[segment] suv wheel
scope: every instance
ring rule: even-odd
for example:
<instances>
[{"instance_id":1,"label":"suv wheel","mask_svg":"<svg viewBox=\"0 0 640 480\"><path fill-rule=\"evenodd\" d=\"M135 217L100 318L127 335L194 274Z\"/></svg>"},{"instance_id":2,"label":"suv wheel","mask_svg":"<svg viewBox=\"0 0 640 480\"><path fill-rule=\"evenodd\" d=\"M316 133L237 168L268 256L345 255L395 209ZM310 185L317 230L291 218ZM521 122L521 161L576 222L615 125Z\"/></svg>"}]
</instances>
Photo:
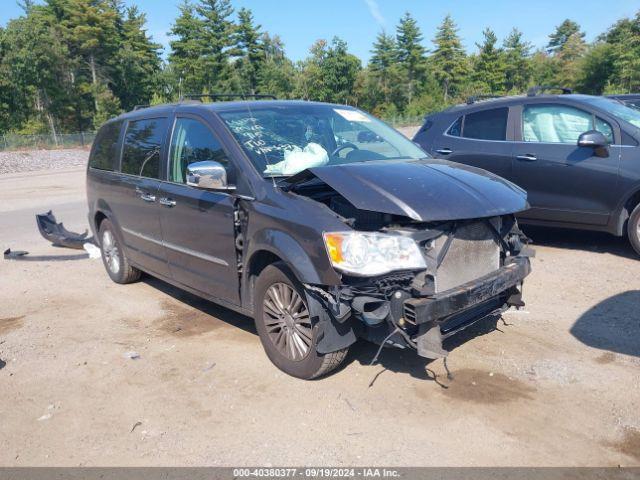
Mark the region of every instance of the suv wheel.
<instances>
[{"instance_id":1,"label":"suv wheel","mask_svg":"<svg viewBox=\"0 0 640 480\"><path fill-rule=\"evenodd\" d=\"M124 284L135 282L140 278L141 274L140 270L130 265L126 256L124 249L115 232L115 230L111 222L105 219L101 222L99 230L100 245L102 254L103 263L108 274L113 281L117 283Z\"/></svg>"},{"instance_id":2,"label":"suv wheel","mask_svg":"<svg viewBox=\"0 0 640 480\"><path fill-rule=\"evenodd\" d=\"M632 212L629 218L627 225L627 232L629 240L632 246L636 252L640 255L640 203Z\"/></svg>"},{"instance_id":3,"label":"suv wheel","mask_svg":"<svg viewBox=\"0 0 640 480\"><path fill-rule=\"evenodd\" d=\"M337 368L345 359L348 349L344 349L326 354L321 354L316 351L317 338L311 322L310 314L303 289L288 268L283 263L276 263L265 268L256 281L255 294L255 317L256 327L262 344L268 357L279 369L292 376L304 379L314 379Z\"/></svg>"}]
</instances>

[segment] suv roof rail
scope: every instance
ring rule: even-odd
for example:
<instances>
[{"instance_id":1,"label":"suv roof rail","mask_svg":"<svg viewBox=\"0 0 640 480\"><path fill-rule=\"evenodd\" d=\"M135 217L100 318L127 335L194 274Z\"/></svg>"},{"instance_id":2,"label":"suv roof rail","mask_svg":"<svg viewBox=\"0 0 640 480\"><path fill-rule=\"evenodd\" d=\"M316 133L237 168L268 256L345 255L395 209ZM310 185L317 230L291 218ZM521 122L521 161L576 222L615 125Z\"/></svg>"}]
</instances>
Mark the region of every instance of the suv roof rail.
<instances>
[{"instance_id":1,"label":"suv roof rail","mask_svg":"<svg viewBox=\"0 0 640 480\"><path fill-rule=\"evenodd\" d=\"M229 94L186 94L181 97L179 101L182 102L186 100L196 100L202 102L202 99L207 98L213 101L224 100L236 99L238 98L244 100L251 98L254 99L268 99L277 100L277 96L270 94L256 94L234 93Z\"/></svg>"},{"instance_id":2,"label":"suv roof rail","mask_svg":"<svg viewBox=\"0 0 640 480\"><path fill-rule=\"evenodd\" d=\"M497 98L501 98L502 96L503 95L487 94L479 94L481 95L477 95L469 96L466 101L466 104L470 105L482 100Z\"/></svg>"},{"instance_id":3,"label":"suv roof rail","mask_svg":"<svg viewBox=\"0 0 640 480\"><path fill-rule=\"evenodd\" d=\"M558 90L562 92L562 94L570 94L574 91L571 88L567 87L548 85L537 85L539 86L534 86L530 88L527 92L527 97L533 97L550 90Z\"/></svg>"},{"instance_id":4,"label":"suv roof rail","mask_svg":"<svg viewBox=\"0 0 640 480\"><path fill-rule=\"evenodd\" d=\"M135 105L133 109L134 111L146 108L148 108L151 106L148 104L138 104L140 105Z\"/></svg>"}]
</instances>

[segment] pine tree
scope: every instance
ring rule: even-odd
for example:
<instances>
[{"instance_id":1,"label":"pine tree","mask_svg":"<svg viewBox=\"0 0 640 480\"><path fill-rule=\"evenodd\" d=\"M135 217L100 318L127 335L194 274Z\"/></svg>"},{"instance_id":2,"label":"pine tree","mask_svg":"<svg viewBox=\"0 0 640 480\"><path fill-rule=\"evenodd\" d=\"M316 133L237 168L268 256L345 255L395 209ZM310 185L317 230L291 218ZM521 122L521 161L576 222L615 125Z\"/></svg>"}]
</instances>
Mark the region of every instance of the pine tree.
<instances>
[{"instance_id":1,"label":"pine tree","mask_svg":"<svg viewBox=\"0 0 640 480\"><path fill-rule=\"evenodd\" d=\"M457 33L457 28L451 16L447 15L438 29L434 41L436 48L430 59L434 71L434 75L442 90L444 101L447 102L450 96L458 94L469 72L468 60L460 39Z\"/></svg>"},{"instance_id":2,"label":"pine tree","mask_svg":"<svg viewBox=\"0 0 640 480\"><path fill-rule=\"evenodd\" d=\"M118 97L123 108L128 111L138 104L146 104L150 102L157 85L157 79L160 69L161 60L159 55L160 45L155 43L150 39L145 30L146 18L144 14L140 12L136 6L132 6L126 9L126 13L121 26L121 45L118 51L118 83L114 87L114 92Z\"/></svg>"},{"instance_id":3,"label":"pine tree","mask_svg":"<svg viewBox=\"0 0 640 480\"><path fill-rule=\"evenodd\" d=\"M198 62L201 63L204 86L208 93L215 92L229 92L231 88L231 76L230 55L234 42L236 27L230 18L233 13L233 9L229 0L200 0L195 9L202 20L201 36L199 40L202 55Z\"/></svg>"},{"instance_id":4,"label":"pine tree","mask_svg":"<svg viewBox=\"0 0 640 480\"><path fill-rule=\"evenodd\" d=\"M261 41L265 54L265 60L263 65L259 72L258 83L258 90L261 92L275 95L279 98L290 98L293 94L294 87L295 69L293 63L286 56L283 43L277 35L272 37L268 34L264 33Z\"/></svg>"},{"instance_id":5,"label":"pine tree","mask_svg":"<svg viewBox=\"0 0 640 480\"><path fill-rule=\"evenodd\" d=\"M547 46L547 52L551 54L557 54L563 47L572 35L577 34L583 40L585 36L584 32L580 32L580 26L575 22L569 19L565 19L549 37L549 42Z\"/></svg>"},{"instance_id":6,"label":"pine tree","mask_svg":"<svg viewBox=\"0 0 640 480\"><path fill-rule=\"evenodd\" d=\"M585 54L587 50L586 44L579 33L577 32L568 37L566 41L555 57L557 64L557 71L555 79L556 84L562 86L575 87L577 82L581 66L579 61Z\"/></svg>"},{"instance_id":7,"label":"pine tree","mask_svg":"<svg viewBox=\"0 0 640 480\"><path fill-rule=\"evenodd\" d=\"M104 116L114 113L112 106L118 102L107 86L113 75L112 62L115 57L119 47L119 40L117 24L118 18L118 11L114 8L114 4L105 0L47 0L47 3L56 16L59 30L68 47L70 54L74 59L75 71L71 72L75 86L81 92L88 90L93 100L93 110L95 115ZM103 107L109 111L100 112Z\"/></svg>"},{"instance_id":8,"label":"pine tree","mask_svg":"<svg viewBox=\"0 0 640 480\"><path fill-rule=\"evenodd\" d=\"M174 78L175 88L179 96L188 93L201 93L205 87L201 62L204 52L202 41L204 22L196 15L195 8L188 0L184 0L179 7L180 12L170 32L177 39L170 41L171 53L168 60L171 73Z\"/></svg>"},{"instance_id":9,"label":"pine tree","mask_svg":"<svg viewBox=\"0 0 640 480\"><path fill-rule=\"evenodd\" d=\"M260 32L261 26L254 23L252 12L247 9L243 8L238 11L237 42L237 54L239 58L237 62L237 68L240 79L242 91L253 94L257 93L260 72L264 65L266 57L264 47L260 41L263 34Z\"/></svg>"},{"instance_id":10,"label":"pine tree","mask_svg":"<svg viewBox=\"0 0 640 480\"><path fill-rule=\"evenodd\" d=\"M505 55L504 54L505 64L505 90L510 91L522 92L527 88L531 80L531 64L530 60L531 52L531 44L523 40L523 33L514 28L505 40L503 44Z\"/></svg>"},{"instance_id":11,"label":"pine tree","mask_svg":"<svg viewBox=\"0 0 640 480\"><path fill-rule=\"evenodd\" d=\"M407 91L409 103L416 92L418 86L424 79L426 67L425 57L426 51L422 44L423 38L419 27L415 19L407 12L406 12L399 22L396 33L396 38L398 57L398 61L403 67L406 73L407 79Z\"/></svg>"},{"instance_id":12,"label":"pine tree","mask_svg":"<svg viewBox=\"0 0 640 480\"><path fill-rule=\"evenodd\" d=\"M382 31L377 36L371 51L372 55L369 62L370 67L372 72L377 72L384 74L393 66L397 64L398 56L396 41L394 37Z\"/></svg>"},{"instance_id":13,"label":"pine tree","mask_svg":"<svg viewBox=\"0 0 640 480\"><path fill-rule=\"evenodd\" d=\"M487 93L499 94L504 92L506 67L502 50L496 47L497 42L497 38L495 34L490 28L486 28L483 32L484 40L482 44L476 44L479 49L479 54L476 59L474 67L473 78L476 88L482 88L487 90Z\"/></svg>"}]
</instances>

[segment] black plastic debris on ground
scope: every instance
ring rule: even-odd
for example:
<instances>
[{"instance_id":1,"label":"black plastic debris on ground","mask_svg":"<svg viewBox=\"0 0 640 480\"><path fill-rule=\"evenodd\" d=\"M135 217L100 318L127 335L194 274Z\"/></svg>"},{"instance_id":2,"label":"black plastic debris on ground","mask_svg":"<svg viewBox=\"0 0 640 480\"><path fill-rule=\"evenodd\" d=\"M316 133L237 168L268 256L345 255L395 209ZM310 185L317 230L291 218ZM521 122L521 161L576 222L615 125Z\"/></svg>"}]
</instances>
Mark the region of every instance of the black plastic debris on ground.
<instances>
[{"instance_id":1,"label":"black plastic debris on ground","mask_svg":"<svg viewBox=\"0 0 640 480\"><path fill-rule=\"evenodd\" d=\"M4 251L4 259L19 259L24 256L28 255L29 252L25 251L12 251L9 247L8 249Z\"/></svg>"},{"instance_id":2,"label":"black plastic debris on ground","mask_svg":"<svg viewBox=\"0 0 640 480\"><path fill-rule=\"evenodd\" d=\"M6 362L1 359L0 360L0 370L6 366Z\"/></svg>"},{"instance_id":3,"label":"black plastic debris on ground","mask_svg":"<svg viewBox=\"0 0 640 480\"><path fill-rule=\"evenodd\" d=\"M88 237L88 231L81 233L72 232L65 229L63 223L58 223L51 210L44 214L37 214L36 219L37 225L41 235L55 246L77 249L83 249L84 243L94 243L93 237Z\"/></svg>"}]
</instances>

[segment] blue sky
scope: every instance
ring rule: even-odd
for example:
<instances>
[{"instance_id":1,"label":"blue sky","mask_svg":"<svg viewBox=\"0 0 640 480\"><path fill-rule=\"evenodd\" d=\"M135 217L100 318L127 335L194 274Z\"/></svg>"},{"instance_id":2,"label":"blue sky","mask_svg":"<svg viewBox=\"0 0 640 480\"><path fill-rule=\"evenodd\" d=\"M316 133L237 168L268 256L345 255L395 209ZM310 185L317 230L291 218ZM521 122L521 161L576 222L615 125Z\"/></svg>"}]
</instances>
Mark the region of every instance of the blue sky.
<instances>
[{"instance_id":1,"label":"blue sky","mask_svg":"<svg viewBox=\"0 0 640 480\"><path fill-rule=\"evenodd\" d=\"M231 0L235 8L246 7L252 10L257 21L270 33L279 35L284 41L287 53L294 61L304 58L313 42L318 39L339 36L347 41L350 51L365 61L369 58L371 45L381 28L393 33L398 20L408 10L418 21L425 38L425 46L429 49L437 26L449 12L460 27L459 32L468 51L474 51L476 42L480 41L483 29L489 25L502 40L514 26L523 31L527 39L537 47L546 45L549 33L567 17L578 22L586 33L589 42L620 18L633 15L640 9L640 0L535 0L531 1L507 0L313 0ZM129 4L137 4L147 15L149 33L160 43L168 47L168 35L173 19L177 16L179 0L124 0ZM0 24L4 25L8 20L22 14L15 0L0 0Z\"/></svg>"}]
</instances>

